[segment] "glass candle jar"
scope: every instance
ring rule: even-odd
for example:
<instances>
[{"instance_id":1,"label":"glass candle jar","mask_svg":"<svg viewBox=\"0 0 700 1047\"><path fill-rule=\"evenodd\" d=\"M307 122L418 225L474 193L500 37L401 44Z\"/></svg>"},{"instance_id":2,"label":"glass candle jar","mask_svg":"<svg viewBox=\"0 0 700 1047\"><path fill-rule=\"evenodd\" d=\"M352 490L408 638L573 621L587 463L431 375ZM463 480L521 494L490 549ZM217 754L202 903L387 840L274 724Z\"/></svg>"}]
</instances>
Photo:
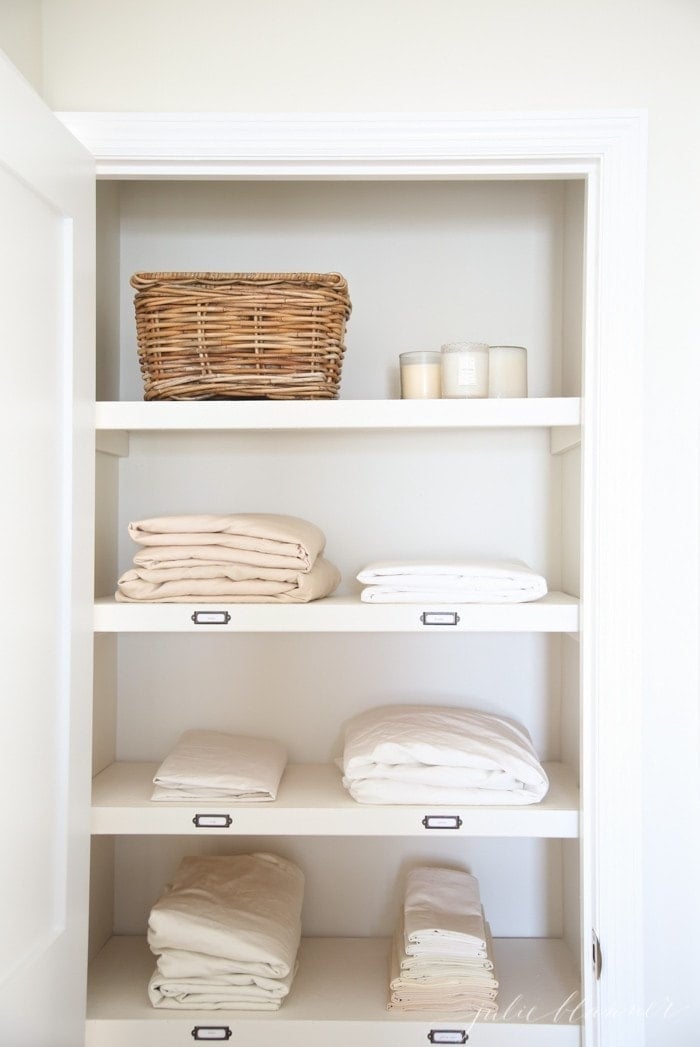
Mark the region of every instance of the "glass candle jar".
<instances>
[{"instance_id":1,"label":"glass candle jar","mask_svg":"<svg viewBox=\"0 0 700 1047\"><path fill-rule=\"evenodd\" d=\"M442 398L479 398L488 396L489 366L489 347L486 343L470 342L459 342L442 345L441 359L442 369Z\"/></svg>"},{"instance_id":2,"label":"glass candle jar","mask_svg":"<svg viewBox=\"0 0 700 1047\"><path fill-rule=\"evenodd\" d=\"M440 353L433 351L413 351L400 354L401 398L412 399L441 398L441 360Z\"/></svg>"},{"instance_id":3,"label":"glass candle jar","mask_svg":"<svg viewBox=\"0 0 700 1047\"><path fill-rule=\"evenodd\" d=\"M528 393L527 378L527 350L521 346L501 345L503 346L491 346L489 352L489 397L498 398L521 397L527 397Z\"/></svg>"}]
</instances>

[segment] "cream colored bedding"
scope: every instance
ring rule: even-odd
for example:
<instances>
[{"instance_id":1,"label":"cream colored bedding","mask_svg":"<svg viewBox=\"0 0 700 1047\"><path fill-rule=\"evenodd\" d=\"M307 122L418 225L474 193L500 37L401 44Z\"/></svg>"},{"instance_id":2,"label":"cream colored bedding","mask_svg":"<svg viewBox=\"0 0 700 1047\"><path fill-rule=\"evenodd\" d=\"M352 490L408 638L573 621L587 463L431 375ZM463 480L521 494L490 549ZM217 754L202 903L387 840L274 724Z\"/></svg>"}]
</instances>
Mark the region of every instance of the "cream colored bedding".
<instances>
[{"instance_id":1,"label":"cream colored bedding","mask_svg":"<svg viewBox=\"0 0 700 1047\"><path fill-rule=\"evenodd\" d=\"M273 740L202 730L188 730L182 734L175 745L162 762L153 779L154 789L151 799L155 801L176 801L225 799L234 802L262 802L275 800L279 784L286 765L287 755L284 746Z\"/></svg>"},{"instance_id":2,"label":"cream colored bedding","mask_svg":"<svg viewBox=\"0 0 700 1047\"><path fill-rule=\"evenodd\" d=\"M290 861L268 852L228 856L191 856L183 859L175 876L151 910L147 935L149 945L158 962L148 987L149 997L155 1007L213 1008L276 1010L291 988L300 940L304 877L300 869Z\"/></svg>"}]
</instances>

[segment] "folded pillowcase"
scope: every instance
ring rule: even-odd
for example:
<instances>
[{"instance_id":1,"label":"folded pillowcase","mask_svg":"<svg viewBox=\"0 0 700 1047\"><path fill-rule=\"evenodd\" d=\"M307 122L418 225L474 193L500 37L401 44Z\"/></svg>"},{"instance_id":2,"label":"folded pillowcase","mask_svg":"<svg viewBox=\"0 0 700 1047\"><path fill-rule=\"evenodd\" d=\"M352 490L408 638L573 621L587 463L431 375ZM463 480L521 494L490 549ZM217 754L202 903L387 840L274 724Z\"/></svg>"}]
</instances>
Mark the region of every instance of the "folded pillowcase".
<instances>
[{"instance_id":1,"label":"folded pillowcase","mask_svg":"<svg viewBox=\"0 0 700 1047\"><path fill-rule=\"evenodd\" d=\"M279 784L287 762L287 754L284 746L273 740L200 730L188 730L181 735L176 744L160 765L153 780L155 788L151 799L158 801L182 801L208 799L224 799L236 802L261 802L275 800Z\"/></svg>"},{"instance_id":2,"label":"folded pillowcase","mask_svg":"<svg viewBox=\"0 0 700 1047\"><path fill-rule=\"evenodd\" d=\"M547 581L521 561L489 560L466 560L450 562L435 562L419 561L413 562L387 561L370 564L357 574L357 579L366 586L361 593L361 600L365 602L387 603L398 602L458 603L521 603L539 599L547 593Z\"/></svg>"}]
</instances>

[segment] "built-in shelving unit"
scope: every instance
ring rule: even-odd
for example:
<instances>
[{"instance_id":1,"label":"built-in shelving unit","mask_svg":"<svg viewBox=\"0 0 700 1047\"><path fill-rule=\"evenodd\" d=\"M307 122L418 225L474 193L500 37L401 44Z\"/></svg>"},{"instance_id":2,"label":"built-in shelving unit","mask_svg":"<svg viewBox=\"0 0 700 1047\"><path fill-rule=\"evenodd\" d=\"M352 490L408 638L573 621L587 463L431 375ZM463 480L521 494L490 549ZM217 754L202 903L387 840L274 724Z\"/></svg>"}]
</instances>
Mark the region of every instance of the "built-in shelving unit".
<instances>
[{"instance_id":1,"label":"built-in shelving unit","mask_svg":"<svg viewBox=\"0 0 700 1047\"><path fill-rule=\"evenodd\" d=\"M117 602L110 598L99 598L95 605L95 632L152 632L358 632L362 633L528 632L576 633L579 621L579 600L565 593L554 591L536 601L518 604L370 604L361 602L359 597L330 597L307 604L271 604L161 603L146 604ZM432 624L431 617L447 617L450 621Z\"/></svg>"},{"instance_id":2,"label":"built-in shelving unit","mask_svg":"<svg viewBox=\"0 0 700 1047\"><path fill-rule=\"evenodd\" d=\"M340 771L332 765L287 765L275 802L232 804L220 801L202 803L150 801L158 763L116 762L97 775L93 783L92 832L96 834L149 834L203 835L195 820L197 814L215 814L221 836L247 835L416 836L479 836L496 837L529 836L556 838L576 838L579 830L579 791L572 771L561 763L544 764L550 784L546 798L539 804L437 808L433 806L364 805L356 803L342 786ZM448 820L448 828L426 826L425 817L441 815Z\"/></svg>"},{"instance_id":3,"label":"built-in shelving unit","mask_svg":"<svg viewBox=\"0 0 700 1047\"><path fill-rule=\"evenodd\" d=\"M394 431L436 429L442 430L546 428L551 430L551 451L558 454L580 443L581 400L575 396L524 399L444 400L389 400L190 402L97 402L95 415L97 451L122 457L129 454L129 435L186 431L226 433L253 431L389 430Z\"/></svg>"},{"instance_id":4,"label":"built-in shelving unit","mask_svg":"<svg viewBox=\"0 0 700 1047\"><path fill-rule=\"evenodd\" d=\"M95 420L97 430L164 431L181 429L206 430L365 429L515 427L580 426L581 399L574 397L534 397L525 399L349 400L285 401L112 402L104 401L96 403Z\"/></svg>"},{"instance_id":5,"label":"built-in shelving unit","mask_svg":"<svg viewBox=\"0 0 700 1047\"><path fill-rule=\"evenodd\" d=\"M168 1047L192 1042L196 1027L241 1044L358 1047L417 1047L445 1032L488 1047L580 1047L583 941L579 870L582 833L580 639L585 608L580 598L584 186L580 177L512 181L488 176L478 180L378 182L107 183L100 187L103 313L95 420L98 480L97 581L94 607L96 760L92 802L93 910L86 1047ZM340 399L331 401L142 402L127 274L140 269L231 269L305 268L345 270L354 302ZM145 992L155 962L144 938L149 908L185 853L228 853L259 847L280 850L305 868L304 936L291 995L276 1013L154 1009ZM358 804L343 787L336 759L343 720L372 705L420 702L469 706L511 717L528 728L551 781L539 804L450 807ZM168 512L283 512L319 523L343 579L335 595L306 604L124 603L114 599L117 576L131 564L127 522ZM391 938L405 863L418 860L469 868L479 878L495 940L500 1012L496 1020L387 1011ZM182 729L198 727L280 738L290 755L275 802L257 804L152 802L153 774ZM397 354L416 345L437 346L448 331L466 330L475 316L494 331L518 332L529 347L529 399L398 400ZM540 600L516 604L369 604L360 599L359 568L378 559L460 557L519 558L547 576L550 592Z\"/></svg>"},{"instance_id":6,"label":"built-in shelving unit","mask_svg":"<svg viewBox=\"0 0 700 1047\"><path fill-rule=\"evenodd\" d=\"M324 1047L342 1036L344 1042L376 1047L422 1047L427 1042L475 1042L491 1047L499 1047L507 1040L523 1047L576 1047L580 1041L581 1002L578 975L566 945L561 940L496 939L494 945L501 997L509 1002L497 1019L458 1018L427 1014L415 1015L387 1011L385 987L389 969L390 939L303 938L292 993L275 1013L248 1012L157 1011L150 1006L144 988L154 970L154 959L142 937L116 936L109 941L93 963L90 976L86 1047L131 1047L138 1042L160 1047L191 1043L196 1026L219 1029L208 1038L228 1039L233 1043L278 1047L282 1043L303 1042L314 1047ZM439 1040L435 1034L448 1030L464 1032L466 1038Z\"/></svg>"}]
</instances>

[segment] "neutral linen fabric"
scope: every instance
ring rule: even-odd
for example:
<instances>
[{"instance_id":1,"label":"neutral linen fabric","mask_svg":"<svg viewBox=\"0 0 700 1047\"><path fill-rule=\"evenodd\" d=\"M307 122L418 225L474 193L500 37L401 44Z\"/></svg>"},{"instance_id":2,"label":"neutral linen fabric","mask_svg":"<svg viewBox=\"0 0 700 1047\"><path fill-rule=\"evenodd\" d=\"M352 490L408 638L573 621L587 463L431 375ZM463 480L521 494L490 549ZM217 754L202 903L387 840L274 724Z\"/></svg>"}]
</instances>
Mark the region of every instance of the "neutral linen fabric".
<instances>
[{"instance_id":1,"label":"neutral linen fabric","mask_svg":"<svg viewBox=\"0 0 700 1047\"><path fill-rule=\"evenodd\" d=\"M147 935L149 945L158 963L148 986L150 1001L157 1007L276 1009L290 990L300 941L304 875L290 860L266 852L231 856L191 856L183 859L175 876L151 910Z\"/></svg>"},{"instance_id":2,"label":"neutral linen fabric","mask_svg":"<svg viewBox=\"0 0 700 1047\"><path fill-rule=\"evenodd\" d=\"M412 982L416 981L461 979L474 976L478 978L487 977L492 977L493 961L488 956L481 958L463 958L444 955L428 957L424 956L409 956L402 950L400 958L400 974L402 978Z\"/></svg>"},{"instance_id":3,"label":"neutral linen fabric","mask_svg":"<svg viewBox=\"0 0 700 1047\"><path fill-rule=\"evenodd\" d=\"M448 706L415 705L376 706L345 722L343 754L337 761L343 773L343 784L357 802L374 804L401 804L524 805L541 801L549 789L549 782L525 728L509 719L492 714Z\"/></svg>"},{"instance_id":4,"label":"neutral linen fabric","mask_svg":"<svg viewBox=\"0 0 700 1047\"><path fill-rule=\"evenodd\" d=\"M486 943L485 924L480 897L479 884L475 877L464 871L447 868L426 866L412 869L407 874L403 909L404 931L404 952L410 956L457 956L467 958L486 958Z\"/></svg>"},{"instance_id":5,"label":"neutral linen fabric","mask_svg":"<svg viewBox=\"0 0 700 1047\"><path fill-rule=\"evenodd\" d=\"M307 603L330 595L338 586L341 577L337 567L321 556L307 572L261 568L250 570L247 578L238 568L215 564L163 569L131 568L121 575L115 597L118 602L150 602L187 603L198 600L210 603Z\"/></svg>"},{"instance_id":6,"label":"neutral linen fabric","mask_svg":"<svg viewBox=\"0 0 700 1047\"><path fill-rule=\"evenodd\" d=\"M274 740L228 734L221 732L198 730L188 730L182 734L173 748L160 765L153 780L155 786L151 799L158 801L176 801L225 799L234 802L262 802L275 800L287 759L286 748Z\"/></svg>"},{"instance_id":7,"label":"neutral linen fabric","mask_svg":"<svg viewBox=\"0 0 700 1047\"><path fill-rule=\"evenodd\" d=\"M471 1014L496 1015L498 982L493 966L493 942L482 910L478 880L464 870L432 866L419 866L409 870L406 879L402 908L393 939L390 968L388 1009L407 1011L433 1011L443 1015Z\"/></svg>"},{"instance_id":8,"label":"neutral linen fabric","mask_svg":"<svg viewBox=\"0 0 700 1047\"><path fill-rule=\"evenodd\" d=\"M484 929L486 945L483 956L464 958L457 958L444 955L430 956L411 956L405 952L405 925L403 911L396 928L394 944L398 958L398 973L390 984L391 989L405 986L412 987L427 982L434 984L462 984L466 981L481 988L495 989L499 986L494 973L493 962L491 958L493 950L489 929L484 919Z\"/></svg>"},{"instance_id":9,"label":"neutral linen fabric","mask_svg":"<svg viewBox=\"0 0 700 1047\"><path fill-rule=\"evenodd\" d=\"M276 514L239 514L187 515L156 517L129 524L129 536L141 547L133 559L133 566L119 577L115 596L118 602L152 602L185 603L198 600L214 603L264 603L271 602L304 603L330 595L340 583L340 572L322 555L326 537L317 526L300 518Z\"/></svg>"},{"instance_id":10,"label":"neutral linen fabric","mask_svg":"<svg viewBox=\"0 0 700 1047\"><path fill-rule=\"evenodd\" d=\"M197 1010L223 1009L232 1010L277 1010L292 987L294 972L283 979L264 979L257 976L236 975L210 979L182 978L175 980L167 978L157 967L149 981L148 990L149 998L154 1006L166 1008L181 1008Z\"/></svg>"},{"instance_id":11,"label":"neutral linen fabric","mask_svg":"<svg viewBox=\"0 0 700 1047\"><path fill-rule=\"evenodd\" d=\"M242 513L238 514L196 514L161 516L130 523L128 529L130 537L142 546L171 547L171 557L180 546L221 546L237 552L237 562L307 572L325 547L325 536L317 526L300 518L277 514Z\"/></svg>"},{"instance_id":12,"label":"neutral linen fabric","mask_svg":"<svg viewBox=\"0 0 700 1047\"><path fill-rule=\"evenodd\" d=\"M361 600L366 602L385 603L517 603L537 600L547 594L547 581L521 561L491 560L467 560L450 562L404 561L384 561L367 565L356 577L365 586L361 593Z\"/></svg>"},{"instance_id":13,"label":"neutral linen fabric","mask_svg":"<svg viewBox=\"0 0 700 1047\"><path fill-rule=\"evenodd\" d=\"M388 1009L412 1012L435 1012L441 1015L467 1015L494 1016L498 1011L497 999L498 983L491 970L483 969L455 977L441 974L419 981L408 979L402 969L405 954L403 950L403 929L400 922L393 938L389 977L389 992ZM487 936L490 943L490 935L487 927Z\"/></svg>"}]
</instances>

